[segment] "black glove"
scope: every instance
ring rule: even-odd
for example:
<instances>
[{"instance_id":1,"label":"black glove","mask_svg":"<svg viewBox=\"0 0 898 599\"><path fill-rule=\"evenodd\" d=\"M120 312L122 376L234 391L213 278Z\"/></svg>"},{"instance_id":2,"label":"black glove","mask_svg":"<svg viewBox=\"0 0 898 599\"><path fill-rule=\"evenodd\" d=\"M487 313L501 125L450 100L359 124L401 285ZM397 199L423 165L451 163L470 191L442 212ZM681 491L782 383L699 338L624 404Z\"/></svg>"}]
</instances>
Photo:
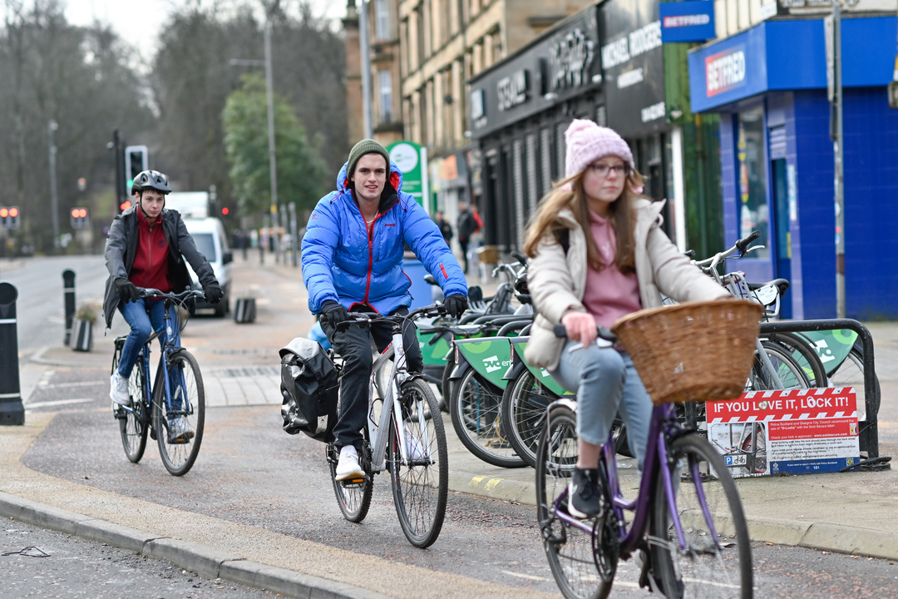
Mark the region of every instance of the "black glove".
<instances>
[{"instance_id":1,"label":"black glove","mask_svg":"<svg viewBox=\"0 0 898 599\"><path fill-rule=\"evenodd\" d=\"M223 291L217 282L212 282L203 287L206 300L212 304L218 304L221 300L223 296Z\"/></svg>"},{"instance_id":2,"label":"black glove","mask_svg":"<svg viewBox=\"0 0 898 599\"><path fill-rule=\"evenodd\" d=\"M468 304L467 296L459 294L453 294L447 297L446 297L443 303L449 315L455 318L457 318L462 315L467 308Z\"/></svg>"},{"instance_id":3,"label":"black glove","mask_svg":"<svg viewBox=\"0 0 898 599\"><path fill-rule=\"evenodd\" d=\"M136 301L140 296L139 292L135 285L126 279L120 278L113 281L120 299L120 303L124 304L129 301Z\"/></svg>"},{"instance_id":4,"label":"black glove","mask_svg":"<svg viewBox=\"0 0 898 599\"><path fill-rule=\"evenodd\" d=\"M330 326L336 329L338 323L343 322L349 319L349 315L345 307L335 300L326 300L322 303L321 312L321 318L330 324Z\"/></svg>"}]
</instances>

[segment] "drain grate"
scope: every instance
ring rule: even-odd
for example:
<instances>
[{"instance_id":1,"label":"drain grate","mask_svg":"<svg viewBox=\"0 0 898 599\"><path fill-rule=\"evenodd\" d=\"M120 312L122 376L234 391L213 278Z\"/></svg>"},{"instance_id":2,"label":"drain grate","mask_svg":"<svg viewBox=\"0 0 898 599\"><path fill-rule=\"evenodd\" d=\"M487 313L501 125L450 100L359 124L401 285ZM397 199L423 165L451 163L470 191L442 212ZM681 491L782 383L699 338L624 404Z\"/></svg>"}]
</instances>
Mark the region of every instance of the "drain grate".
<instances>
[{"instance_id":1,"label":"drain grate","mask_svg":"<svg viewBox=\"0 0 898 599\"><path fill-rule=\"evenodd\" d=\"M240 367L217 369L214 371L220 378L240 378L260 376L280 376L280 367L270 366L271 367Z\"/></svg>"}]
</instances>

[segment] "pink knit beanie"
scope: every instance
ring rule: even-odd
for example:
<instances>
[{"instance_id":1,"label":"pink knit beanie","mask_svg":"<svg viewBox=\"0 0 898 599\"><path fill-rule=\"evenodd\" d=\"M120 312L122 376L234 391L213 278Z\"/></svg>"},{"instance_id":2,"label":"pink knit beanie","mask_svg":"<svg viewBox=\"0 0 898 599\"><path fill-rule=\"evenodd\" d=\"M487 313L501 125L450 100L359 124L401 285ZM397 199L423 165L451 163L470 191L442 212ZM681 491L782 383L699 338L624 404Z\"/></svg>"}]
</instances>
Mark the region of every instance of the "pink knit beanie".
<instances>
[{"instance_id":1,"label":"pink knit beanie","mask_svg":"<svg viewBox=\"0 0 898 599\"><path fill-rule=\"evenodd\" d=\"M609 128L599 126L592 121L584 119L575 119L565 132L566 148L566 169L565 176L569 177L577 174L599 159L608 156L617 156L626 162L635 171L635 165L630 148L617 132Z\"/></svg>"}]
</instances>

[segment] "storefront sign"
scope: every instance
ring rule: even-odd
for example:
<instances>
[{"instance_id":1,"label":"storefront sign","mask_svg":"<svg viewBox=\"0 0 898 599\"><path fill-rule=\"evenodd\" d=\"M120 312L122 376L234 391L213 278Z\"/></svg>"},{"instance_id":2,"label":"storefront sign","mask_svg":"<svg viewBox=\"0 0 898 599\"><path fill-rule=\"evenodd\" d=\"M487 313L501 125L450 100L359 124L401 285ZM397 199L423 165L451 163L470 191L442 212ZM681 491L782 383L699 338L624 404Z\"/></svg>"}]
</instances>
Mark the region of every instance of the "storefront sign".
<instances>
[{"instance_id":1,"label":"storefront sign","mask_svg":"<svg viewBox=\"0 0 898 599\"><path fill-rule=\"evenodd\" d=\"M829 472L836 472L859 461L860 456L855 392L853 388L813 389L749 392L734 400L707 402L708 439L720 452L734 477Z\"/></svg>"},{"instance_id":2,"label":"storefront sign","mask_svg":"<svg viewBox=\"0 0 898 599\"><path fill-rule=\"evenodd\" d=\"M713 4L712 0L688 0L680 2L665 2L660 4L659 9L660 13L662 41L666 43L677 42L703 42L716 37Z\"/></svg>"},{"instance_id":3,"label":"storefront sign","mask_svg":"<svg viewBox=\"0 0 898 599\"><path fill-rule=\"evenodd\" d=\"M527 101L529 89L529 77L526 69L521 69L508 76L504 77L497 82L498 107L501 112Z\"/></svg>"},{"instance_id":4,"label":"storefront sign","mask_svg":"<svg viewBox=\"0 0 898 599\"><path fill-rule=\"evenodd\" d=\"M659 3L652 0L611 0L600 5L600 38L603 42L600 50L601 62L606 84L603 89L605 96L608 123L624 137L638 137L658 130L667 126L664 86L662 39L662 25L659 15Z\"/></svg>"},{"instance_id":5,"label":"storefront sign","mask_svg":"<svg viewBox=\"0 0 898 599\"><path fill-rule=\"evenodd\" d=\"M550 78L551 91L555 91L579 87L589 81L589 70L594 58L595 50L595 43L581 28L576 28L553 39L549 46L549 63L552 70Z\"/></svg>"},{"instance_id":6,"label":"storefront sign","mask_svg":"<svg viewBox=\"0 0 898 599\"><path fill-rule=\"evenodd\" d=\"M746 81L746 63L745 48L742 44L705 58L706 88L706 96L711 97L745 85Z\"/></svg>"}]
</instances>

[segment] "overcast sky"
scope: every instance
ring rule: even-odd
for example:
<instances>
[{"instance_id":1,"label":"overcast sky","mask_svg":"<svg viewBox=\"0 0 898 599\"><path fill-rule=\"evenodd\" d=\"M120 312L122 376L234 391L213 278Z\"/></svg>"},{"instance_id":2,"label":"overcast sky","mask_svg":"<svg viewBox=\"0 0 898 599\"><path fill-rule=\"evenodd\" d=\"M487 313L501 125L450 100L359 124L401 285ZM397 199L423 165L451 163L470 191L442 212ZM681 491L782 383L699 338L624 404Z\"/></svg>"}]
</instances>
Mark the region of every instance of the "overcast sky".
<instances>
[{"instance_id":1,"label":"overcast sky","mask_svg":"<svg viewBox=\"0 0 898 599\"><path fill-rule=\"evenodd\" d=\"M69 22L75 25L89 25L96 19L102 22L111 24L114 30L124 38L134 41L133 33L135 24L140 24L140 29L144 32L152 31L154 25L161 25L173 8L185 5L185 0L63 0L67 5L65 13ZM345 16L346 4L345 0L309 0L317 15L329 18L341 18ZM147 35L140 35L145 39Z\"/></svg>"}]
</instances>

